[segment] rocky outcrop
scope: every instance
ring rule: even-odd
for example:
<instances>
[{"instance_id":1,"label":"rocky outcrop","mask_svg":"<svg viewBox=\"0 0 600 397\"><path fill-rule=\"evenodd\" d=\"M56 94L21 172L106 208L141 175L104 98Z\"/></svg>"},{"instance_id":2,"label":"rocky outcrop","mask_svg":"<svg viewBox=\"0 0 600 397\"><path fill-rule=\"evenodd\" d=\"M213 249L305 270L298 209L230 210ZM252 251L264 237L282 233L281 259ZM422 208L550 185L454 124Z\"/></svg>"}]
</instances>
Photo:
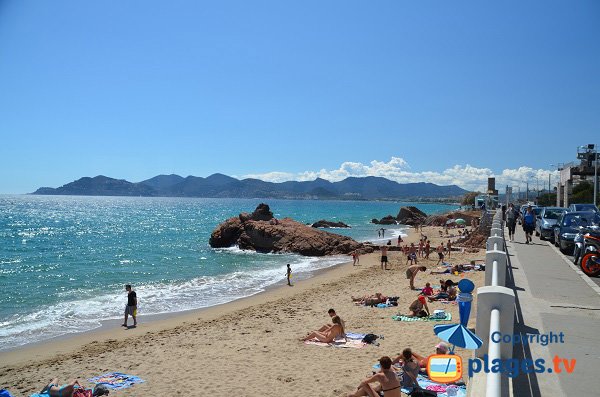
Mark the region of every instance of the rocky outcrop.
<instances>
[{"instance_id":1,"label":"rocky outcrop","mask_svg":"<svg viewBox=\"0 0 600 397\"><path fill-rule=\"evenodd\" d=\"M396 218L391 215L389 215L384 217L379 220L375 219L372 219L372 223L376 224L389 225L396 224L398 223L396 219Z\"/></svg>"},{"instance_id":2,"label":"rocky outcrop","mask_svg":"<svg viewBox=\"0 0 600 397\"><path fill-rule=\"evenodd\" d=\"M396 219L400 224L408 225L413 226L423 224L427 216L424 212L413 206L408 206L404 207L401 207Z\"/></svg>"},{"instance_id":3,"label":"rocky outcrop","mask_svg":"<svg viewBox=\"0 0 600 397\"><path fill-rule=\"evenodd\" d=\"M465 220L467 226L471 225L471 221L475 218L478 219L480 212L478 211L454 211L449 213L440 215L434 215L427 217L424 223L425 226L443 226L447 224L448 220L453 219L461 219Z\"/></svg>"},{"instance_id":4,"label":"rocky outcrop","mask_svg":"<svg viewBox=\"0 0 600 397\"><path fill-rule=\"evenodd\" d=\"M313 229L314 228L350 228L350 226L342 222L335 222L324 220L320 220L312 224Z\"/></svg>"},{"instance_id":5,"label":"rocky outcrop","mask_svg":"<svg viewBox=\"0 0 600 397\"><path fill-rule=\"evenodd\" d=\"M308 256L316 256L348 254L356 250L362 253L373 252L373 247L357 242L351 238L319 230L295 221L289 218L275 219L267 204L260 204L252 214L242 213L237 217L230 218L216 227L212 233L209 242L210 246L214 248L228 247L237 245L241 249L254 250L258 252L283 252L296 253Z\"/></svg>"}]
</instances>

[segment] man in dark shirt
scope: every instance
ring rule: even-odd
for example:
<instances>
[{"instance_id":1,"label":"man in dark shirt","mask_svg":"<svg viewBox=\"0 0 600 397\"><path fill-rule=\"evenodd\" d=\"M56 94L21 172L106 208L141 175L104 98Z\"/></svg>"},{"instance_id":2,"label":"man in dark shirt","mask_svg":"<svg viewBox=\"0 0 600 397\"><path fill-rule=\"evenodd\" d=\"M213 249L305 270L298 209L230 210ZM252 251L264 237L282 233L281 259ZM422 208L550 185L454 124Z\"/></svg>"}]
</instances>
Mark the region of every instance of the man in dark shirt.
<instances>
[{"instance_id":1,"label":"man in dark shirt","mask_svg":"<svg viewBox=\"0 0 600 397\"><path fill-rule=\"evenodd\" d=\"M137 297L135 291L133 291L131 285L126 285L125 288L128 293L128 299L126 307L125 306L124 322L121 326L127 327L128 316L131 315L134 322L133 327L137 326L137 318L136 320L137 312Z\"/></svg>"}]
</instances>

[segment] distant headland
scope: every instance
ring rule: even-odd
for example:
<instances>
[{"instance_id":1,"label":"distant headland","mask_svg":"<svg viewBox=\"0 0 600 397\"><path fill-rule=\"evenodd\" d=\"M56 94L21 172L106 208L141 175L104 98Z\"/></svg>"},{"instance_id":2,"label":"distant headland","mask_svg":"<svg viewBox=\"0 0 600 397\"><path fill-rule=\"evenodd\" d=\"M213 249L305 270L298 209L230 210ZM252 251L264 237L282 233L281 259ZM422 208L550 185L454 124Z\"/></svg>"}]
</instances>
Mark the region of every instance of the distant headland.
<instances>
[{"instance_id":1,"label":"distant headland","mask_svg":"<svg viewBox=\"0 0 600 397\"><path fill-rule=\"evenodd\" d=\"M177 175L159 175L143 181L134 183L121 179L116 179L100 175L95 177L84 177L57 188L41 187L31 194L38 195L75 195L100 196L185 197L224 198L268 198L291 199L330 199L353 200L421 200L425 199L439 201L452 200L463 196L467 191L455 185L441 186L430 183L409 183L403 184L380 177L350 177L338 182L332 182L319 178L312 181L290 181L279 183L270 182L249 178L240 180L226 175L216 173L205 178L193 176L184 177Z\"/></svg>"}]
</instances>

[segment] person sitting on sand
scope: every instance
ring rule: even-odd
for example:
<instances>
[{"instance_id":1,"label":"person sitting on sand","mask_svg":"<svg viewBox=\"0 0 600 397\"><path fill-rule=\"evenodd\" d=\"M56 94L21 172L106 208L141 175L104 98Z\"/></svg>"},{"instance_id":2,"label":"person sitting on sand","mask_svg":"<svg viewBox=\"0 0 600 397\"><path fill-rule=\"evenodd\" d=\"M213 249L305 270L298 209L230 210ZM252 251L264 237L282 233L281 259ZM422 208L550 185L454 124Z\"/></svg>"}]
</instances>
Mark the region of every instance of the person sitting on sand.
<instances>
[{"instance_id":1,"label":"person sitting on sand","mask_svg":"<svg viewBox=\"0 0 600 397\"><path fill-rule=\"evenodd\" d=\"M310 333L305 337L300 339L302 341L306 341L312 339L316 339L320 342L327 343L333 342L336 338L345 336L345 331L342 325L341 320L338 315L332 318L333 325L330 329L324 332L314 331Z\"/></svg>"},{"instance_id":2,"label":"person sitting on sand","mask_svg":"<svg viewBox=\"0 0 600 397\"><path fill-rule=\"evenodd\" d=\"M336 325L334 324L324 324L320 329L319 327L318 332L325 332L329 330ZM328 311L328 315L332 318L336 316L337 316L336 311L332 308L331 307ZM340 317L340 321L343 329L344 328L345 330L345 323Z\"/></svg>"},{"instance_id":3,"label":"person sitting on sand","mask_svg":"<svg viewBox=\"0 0 600 397\"><path fill-rule=\"evenodd\" d=\"M413 301L409 307L410 313L406 317L425 317L430 316L430 312L427 304L425 296L421 295L414 301Z\"/></svg>"},{"instance_id":4,"label":"person sitting on sand","mask_svg":"<svg viewBox=\"0 0 600 397\"><path fill-rule=\"evenodd\" d=\"M435 295L428 298L430 302L437 300L445 300L452 301L456 299L457 291L452 280L446 280L445 282L446 290L444 291L443 289Z\"/></svg>"},{"instance_id":5,"label":"person sitting on sand","mask_svg":"<svg viewBox=\"0 0 600 397\"><path fill-rule=\"evenodd\" d=\"M421 271L425 272L428 269L424 266L420 266L414 265L409 267L408 267L405 274L406 274L406 278L409 279L410 289L413 290L415 289L414 285L414 281L418 272Z\"/></svg>"},{"instance_id":6,"label":"person sitting on sand","mask_svg":"<svg viewBox=\"0 0 600 397\"><path fill-rule=\"evenodd\" d=\"M433 294L433 288L432 288L430 283L428 281L423 289L422 288L421 295L428 296L434 295Z\"/></svg>"},{"instance_id":7,"label":"person sitting on sand","mask_svg":"<svg viewBox=\"0 0 600 397\"><path fill-rule=\"evenodd\" d=\"M364 380L358 387L356 392L352 394L348 394L348 397L368 396L371 397L380 397L380 392L383 392L383 397L401 397L401 384L395 372L392 368L392 361L390 357L384 356L379 359L380 367L380 372L379 372ZM375 387L371 386L370 384L378 381L379 385Z\"/></svg>"},{"instance_id":8,"label":"person sitting on sand","mask_svg":"<svg viewBox=\"0 0 600 397\"><path fill-rule=\"evenodd\" d=\"M373 295L366 295L363 297L351 297L352 301L356 303L357 304L369 306L373 306L377 304L386 302L388 298L388 297L384 295L379 292L378 292Z\"/></svg>"},{"instance_id":9,"label":"person sitting on sand","mask_svg":"<svg viewBox=\"0 0 600 397\"><path fill-rule=\"evenodd\" d=\"M419 372L420 368L419 361L415 357L410 348L405 348L402 352L401 356L397 358L394 362L398 362L402 364L403 373L402 376L401 387L409 389L410 392L415 388L420 388L417 379Z\"/></svg>"}]
</instances>

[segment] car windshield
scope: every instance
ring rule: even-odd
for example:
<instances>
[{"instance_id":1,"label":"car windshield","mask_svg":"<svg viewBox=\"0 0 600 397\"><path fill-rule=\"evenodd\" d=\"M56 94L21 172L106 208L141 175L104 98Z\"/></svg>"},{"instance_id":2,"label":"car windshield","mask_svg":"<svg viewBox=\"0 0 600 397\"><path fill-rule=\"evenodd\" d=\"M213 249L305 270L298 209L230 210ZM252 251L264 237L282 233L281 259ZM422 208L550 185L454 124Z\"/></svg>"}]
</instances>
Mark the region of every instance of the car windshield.
<instances>
[{"instance_id":1,"label":"car windshield","mask_svg":"<svg viewBox=\"0 0 600 397\"><path fill-rule=\"evenodd\" d=\"M600 225L600 215L593 213L589 213L591 214L586 214L569 216L565 216L563 220L563 226L569 227L570 226L574 227L579 226L583 226L583 227L596 225Z\"/></svg>"},{"instance_id":2,"label":"car windshield","mask_svg":"<svg viewBox=\"0 0 600 397\"><path fill-rule=\"evenodd\" d=\"M558 219L560 215L564 212L564 210L556 209L552 209L548 210L548 208L544 213L543 219Z\"/></svg>"},{"instance_id":3,"label":"car windshield","mask_svg":"<svg viewBox=\"0 0 600 397\"><path fill-rule=\"evenodd\" d=\"M535 208L533 208L533 210L536 216L540 214L543 208L539 207Z\"/></svg>"},{"instance_id":4,"label":"car windshield","mask_svg":"<svg viewBox=\"0 0 600 397\"><path fill-rule=\"evenodd\" d=\"M579 205L575 205L576 210L581 211L587 211L591 210L596 211L596 207L592 204L581 204Z\"/></svg>"}]
</instances>

